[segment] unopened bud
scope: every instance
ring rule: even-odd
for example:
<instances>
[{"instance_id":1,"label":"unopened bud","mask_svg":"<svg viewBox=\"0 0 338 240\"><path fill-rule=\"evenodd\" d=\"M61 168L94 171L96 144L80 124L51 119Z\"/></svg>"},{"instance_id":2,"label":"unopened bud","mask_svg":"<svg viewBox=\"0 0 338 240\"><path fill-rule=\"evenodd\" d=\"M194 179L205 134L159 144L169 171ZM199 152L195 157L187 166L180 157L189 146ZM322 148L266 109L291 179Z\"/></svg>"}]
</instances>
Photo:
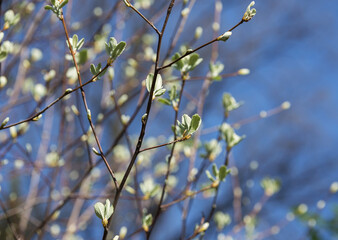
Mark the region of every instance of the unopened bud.
<instances>
[{"instance_id":1,"label":"unopened bud","mask_svg":"<svg viewBox=\"0 0 338 240\"><path fill-rule=\"evenodd\" d=\"M232 34L232 32L228 31L226 32L222 35L217 38L218 41L224 41L224 42L228 40Z\"/></svg>"},{"instance_id":2,"label":"unopened bud","mask_svg":"<svg viewBox=\"0 0 338 240\"><path fill-rule=\"evenodd\" d=\"M282 103L281 106L282 109L285 110L289 109L291 107L291 103L288 101L286 101Z\"/></svg>"},{"instance_id":3,"label":"unopened bud","mask_svg":"<svg viewBox=\"0 0 338 240\"><path fill-rule=\"evenodd\" d=\"M243 69L239 69L237 73L239 75L246 75L250 74L250 70L246 68L241 68Z\"/></svg>"}]
</instances>

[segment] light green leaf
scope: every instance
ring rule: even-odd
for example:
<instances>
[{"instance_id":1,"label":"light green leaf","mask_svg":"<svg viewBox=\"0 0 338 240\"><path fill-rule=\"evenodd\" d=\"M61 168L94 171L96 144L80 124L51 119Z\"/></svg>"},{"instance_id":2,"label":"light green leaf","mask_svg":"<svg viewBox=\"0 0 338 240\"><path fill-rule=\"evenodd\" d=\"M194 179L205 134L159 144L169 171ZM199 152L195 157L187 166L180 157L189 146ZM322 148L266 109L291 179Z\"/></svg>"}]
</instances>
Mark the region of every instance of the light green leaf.
<instances>
[{"instance_id":1,"label":"light green leaf","mask_svg":"<svg viewBox=\"0 0 338 240\"><path fill-rule=\"evenodd\" d=\"M157 97L162 96L166 91L166 89L162 88L160 89L159 89L154 92L154 96Z\"/></svg>"},{"instance_id":2,"label":"light green leaf","mask_svg":"<svg viewBox=\"0 0 338 240\"><path fill-rule=\"evenodd\" d=\"M219 172L215 163L214 165L213 163L212 167L212 171L214 176L217 177L218 177L218 172Z\"/></svg>"},{"instance_id":3,"label":"light green leaf","mask_svg":"<svg viewBox=\"0 0 338 240\"><path fill-rule=\"evenodd\" d=\"M162 91L158 91L161 90L163 88L162 83L162 78L160 74L157 74L157 78L155 84L154 92L154 96L159 96L163 94L164 94L165 90L164 88L164 92ZM149 93L151 91L152 83L153 83L154 75L151 73L147 75L146 82L146 87ZM157 91L160 95L156 95L156 93Z\"/></svg>"},{"instance_id":4,"label":"light green leaf","mask_svg":"<svg viewBox=\"0 0 338 240\"><path fill-rule=\"evenodd\" d=\"M111 217L114 211L114 208L110 203L109 199L106 199L105 210L105 218L108 219Z\"/></svg>"},{"instance_id":5,"label":"light green leaf","mask_svg":"<svg viewBox=\"0 0 338 240\"><path fill-rule=\"evenodd\" d=\"M219 175L218 176L220 177L218 177L220 181L224 181L228 173L226 166L225 167L224 165L220 167L219 171Z\"/></svg>"},{"instance_id":6,"label":"light green leaf","mask_svg":"<svg viewBox=\"0 0 338 240\"><path fill-rule=\"evenodd\" d=\"M163 104L167 105L171 105L171 101L168 99L163 98L159 98L158 101Z\"/></svg>"},{"instance_id":7,"label":"light green leaf","mask_svg":"<svg viewBox=\"0 0 338 240\"><path fill-rule=\"evenodd\" d=\"M59 7L60 9L64 7L68 2L68 0L64 0L60 5Z\"/></svg>"},{"instance_id":8,"label":"light green leaf","mask_svg":"<svg viewBox=\"0 0 338 240\"><path fill-rule=\"evenodd\" d=\"M191 123L191 127L190 132L193 133L196 131L197 131L201 124L201 119L199 115L197 114L196 114L192 116Z\"/></svg>"},{"instance_id":9,"label":"light green leaf","mask_svg":"<svg viewBox=\"0 0 338 240\"><path fill-rule=\"evenodd\" d=\"M180 60L173 64L173 65L177 70L181 71L183 68L183 64L182 59ZM181 55L178 53L176 53L172 58L173 61L177 60Z\"/></svg>"},{"instance_id":10,"label":"light green leaf","mask_svg":"<svg viewBox=\"0 0 338 240\"><path fill-rule=\"evenodd\" d=\"M96 75L96 68L94 64L91 64L90 69L91 73L94 75Z\"/></svg>"},{"instance_id":11,"label":"light green leaf","mask_svg":"<svg viewBox=\"0 0 338 240\"><path fill-rule=\"evenodd\" d=\"M207 169L205 172L209 180L213 182L215 181L215 179Z\"/></svg>"},{"instance_id":12,"label":"light green leaf","mask_svg":"<svg viewBox=\"0 0 338 240\"><path fill-rule=\"evenodd\" d=\"M82 45L83 47L84 42L84 38L82 38L77 44L76 46L77 50L81 49Z\"/></svg>"},{"instance_id":13,"label":"light green leaf","mask_svg":"<svg viewBox=\"0 0 338 240\"><path fill-rule=\"evenodd\" d=\"M78 38L77 34L74 34L72 38L72 41L70 41L72 46L75 51L76 49L76 47L78 42Z\"/></svg>"},{"instance_id":14,"label":"light green leaf","mask_svg":"<svg viewBox=\"0 0 338 240\"><path fill-rule=\"evenodd\" d=\"M100 202L96 202L98 203L95 203L94 208L95 213L97 217L103 220L105 215L105 209L104 205Z\"/></svg>"},{"instance_id":15,"label":"light green leaf","mask_svg":"<svg viewBox=\"0 0 338 240\"><path fill-rule=\"evenodd\" d=\"M3 51L0 50L0 62L4 61L7 57L7 52Z\"/></svg>"},{"instance_id":16,"label":"light green leaf","mask_svg":"<svg viewBox=\"0 0 338 240\"><path fill-rule=\"evenodd\" d=\"M191 125L191 118L186 114L185 113L182 117L182 125L186 127L186 129L189 129Z\"/></svg>"},{"instance_id":17,"label":"light green leaf","mask_svg":"<svg viewBox=\"0 0 338 240\"><path fill-rule=\"evenodd\" d=\"M43 8L46 10L52 10L53 12L53 7L49 5L47 5Z\"/></svg>"},{"instance_id":18,"label":"light green leaf","mask_svg":"<svg viewBox=\"0 0 338 240\"><path fill-rule=\"evenodd\" d=\"M115 59L122 54L123 51L125 50L126 44L124 41L121 41L114 49L111 56L114 60Z\"/></svg>"}]
</instances>

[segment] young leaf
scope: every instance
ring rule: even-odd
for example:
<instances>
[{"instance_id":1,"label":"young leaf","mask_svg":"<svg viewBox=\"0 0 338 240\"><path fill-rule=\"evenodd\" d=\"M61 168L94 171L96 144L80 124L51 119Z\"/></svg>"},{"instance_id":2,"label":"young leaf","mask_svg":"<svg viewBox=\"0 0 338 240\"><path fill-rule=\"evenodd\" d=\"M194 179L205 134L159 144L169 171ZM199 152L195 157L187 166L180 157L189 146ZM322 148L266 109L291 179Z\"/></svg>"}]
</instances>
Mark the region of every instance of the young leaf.
<instances>
[{"instance_id":1,"label":"young leaf","mask_svg":"<svg viewBox=\"0 0 338 240\"><path fill-rule=\"evenodd\" d=\"M1 129L9 122L9 117L6 117L3 121L0 126L0 130Z\"/></svg>"},{"instance_id":2,"label":"young leaf","mask_svg":"<svg viewBox=\"0 0 338 240\"><path fill-rule=\"evenodd\" d=\"M149 93L151 90L151 88L153 80L154 75L152 73L148 74L148 75L146 79L146 87Z\"/></svg>"},{"instance_id":3,"label":"young leaf","mask_svg":"<svg viewBox=\"0 0 338 240\"><path fill-rule=\"evenodd\" d=\"M212 171L214 176L217 177L218 177L218 174L219 170L217 168L216 164L213 164L212 167Z\"/></svg>"},{"instance_id":4,"label":"young leaf","mask_svg":"<svg viewBox=\"0 0 338 240\"><path fill-rule=\"evenodd\" d=\"M172 101L176 99L177 97L177 89L176 85L173 85L170 91L169 92L169 99Z\"/></svg>"},{"instance_id":5,"label":"young leaf","mask_svg":"<svg viewBox=\"0 0 338 240\"><path fill-rule=\"evenodd\" d=\"M126 46L126 43L123 41L121 41L114 49L111 56L114 60L115 59L119 56L121 55L124 50Z\"/></svg>"},{"instance_id":6,"label":"young leaf","mask_svg":"<svg viewBox=\"0 0 338 240\"><path fill-rule=\"evenodd\" d=\"M47 5L43 8L46 10L53 10L53 7L49 5Z\"/></svg>"},{"instance_id":7,"label":"young leaf","mask_svg":"<svg viewBox=\"0 0 338 240\"><path fill-rule=\"evenodd\" d=\"M151 214L146 215L144 218L143 216L143 220L142 227L145 232L148 232L153 220L153 218Z\"/></svg>"},{"instance_id":8,"label":"young leaf","mask_svg":"<svg viewBox=\"0 0 338 240\"><path fill-rule=\"evenodd\" d=\"M90 69L91 73L94 75L96 75L96 69L94 64L91 64Z\"/></svg>"},{"instance_id":9,"label":"young leaf","mask_svg":"<svg viewBox=\"0 0 338 240\"><path fill-rule=\"evenodd\" d=\"M109 43L113 50L117 45L117 40L113 37L111 37Z\"/></svg>"},{"instance_id":10,"label":"young leaf","mask_svg":"<svg viewBox=\"0 0 338 240\"><path fill-rule=\"evenodd\" d=\"M244 103L240 102L237 102L235 98L230 94L228 93L224 93L223 95L223 99L222 99L224 110L225 108L225 113L228 114L229 112L238 108Z\"/></svg>"},{"instance_id":11,"label":"young leaf","mask_svg":"<svg viewBox=\"0 0 338 240\"><path fill-rule=\"evenodd\" d=\"M110 218L114 211L114 208L110 203L109 199L106 199L105 210L105 218L108 219Z\"/></svg>"},{"instance_id":12,"label":"young leaf","mask_svg":"<svg viewBox=\"0 0 338 240\"><path fill-rule=\"evenodd\" d=\"M60 9L64 7L68 2L68 0L64 0L63 3L62 1L59 7Z\"/></svg>"},{"instance_id":13,"label":"young leaf","mask_svg":"<svg viewBox=\"0 0 338 240\"><path fill-rule=\"evenodd\" d=\"M72 41L70 41L73 49L75 50L78 43L78 38L77 34L74 34L72 38Z\"/></svg>"},{"instance_id":14,"label":"young leaf","mask_svg":"<svg viewBox=\"0 0 338 240\"><path fill-rule=\"evenodd\" d=\"M158 101L163 104L167 105L171 105L171 101L169 99L163 98L159 98Z\"/></svg>"},{"instance_id":15,"label":"young leaf","mask_svg":"<svg viewBox=\"0 0 338 240\"><path fill-rule=\"evenodd\" d=\"M83 47L84 42L84 38L83 38L79 41L78 42L76 46L77 50L81 49L82 45Z\"/></svg>"},{"instance_id":16,"label":"young leaf","mask_svg":"<svg viewBox=\"0 0 338 240\"><path fill-rule=\"evenodd\" d=\"M193 132L197 131L201 124L201 119L199 115L197 114L196 114L192 116L191 123L191 128L190 133L195 133Z\"/></svg>"},{"instance_id":17,"label":"young leaf","mask_svg":"<svg viewBox=\"0 0 338 240\"><path fill-rule=\"evenodd\" d=\"M166 89L162 88L160 89L159 89L154 92L154 96L157 97L162 96L166 91Z\"/></svg>"},{"instance_id":18,"label":"young leaf","mask_svg":"<svg viewBox=\"0 0 338 240\"><path fill-rule=\"evenodd\" d=\"M207 169L205 172L209 180L213 182L215 181L215 179Z\"/></svg>"},{"instance_id":19,"label":"young leaf","mask_svg":"<svg viewBox=\"0 0 338 240\"><path fill-rule=\"evenodd\" d=\"M154 97L156 97L160 96L164 94L166 90L163 88L162 83L162 78L160 74L158 74L157 77L155 84L154 93ZM146 80L146 87L149 93L151 91L151 87L153 82L154 76L151 72L147 77Z\"/></svg>"},{"instance_id":20,"label":"young leaf","mask_svg":"<svg viewBox=\"0 0 338 240\"><path fill-rule=\"evenodd\" d=\"M185 113L182 117L182 125L188 130L190 129L191 125L191 118L186 114Z\"/></svg>"},{"instance_id":21,"label":"young leaf","mask_svg":"<svg viewBox=\"0 0 338 240\"><path fill-rule=\"evenodd\" d=\"M173 65L177 70L181 71L183 68L183 64L182 59L180 60L173 64ZM181 55L178 53L176 53L172 58L173 61L177 60Z\"/></svg>"},{"instance_id":22,"label":"young leaf","mask_svg":"<svg viewBox=\"0 0 338 240\"><path fill-rule=\"evenodd\" d=\"M105 215L105 209L104 205L100 202L97 202L94 206L95 213L97 217L103 220Z\"/></svg>"},{"instance_id":23,"label":"young leaf","mask_svg":"<svg viewBox=\"0 0 338 240\"><path fill-rule=\"evenodd\" d=\"M162 78L160 74L158 74L156 80L154 91L157 91L161 89L162 87Z\"/></svg>"},{"instance_id":24,"label":"young leaf","mask_svg":"<svg viewBox=\"0 0 338 240\"><path fill-rule=\"evenodd\" d=\"M189 67L187 71L192 71L196 66L200 64L203 60L203 59L198 57L200 56L196 53L192 53L194 54L191 54L189 59L188 62Z\"/></svg>"},{"instance_id":25,"label":"young leaf","mask_svg":"<svg viewBox=\"0 0 338 240\"><path fill-rule=\"evenodd\" d=\"M219 175L218 176L220 177L218 177L220 181L224 181L226 176L227 176L228 172L226 166L225 167L224 165L220 167L219 171Z\"/></svg>"}]
</instances>

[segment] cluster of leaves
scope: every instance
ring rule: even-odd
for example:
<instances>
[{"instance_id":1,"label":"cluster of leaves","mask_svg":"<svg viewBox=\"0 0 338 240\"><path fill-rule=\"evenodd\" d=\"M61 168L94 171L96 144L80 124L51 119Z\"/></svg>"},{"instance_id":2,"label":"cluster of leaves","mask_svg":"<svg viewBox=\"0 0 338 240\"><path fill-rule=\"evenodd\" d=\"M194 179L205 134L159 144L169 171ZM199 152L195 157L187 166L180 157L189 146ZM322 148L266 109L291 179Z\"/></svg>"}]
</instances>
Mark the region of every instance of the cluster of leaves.
<instances>
[{"instance_id":1,"label":"cluster of leaves","mask_svg":"<svg viewBox=\"0 0 338 240\"><path fill-rule=\"evenodd\" d=\"M153 99L155 99L155 98L163 95L166 91L166 90L163 86L162 82L162 78L160 74L157 74L156 80L155 83L154 91L153 95ZM151 93L151 89L154 79L154 74L150 73L147 77L145 81L146 87L149 93L150 91Z\"/></svg>"},{"instance_id":2,"label":"cluster of leaves","mask_svg":"<svg viewBox=\"0 0 338 240\"><path fill-rule=\"evenodd\" d=\"M254 8L251 9L252 5L253 7L255 3L253 0L248 6L246 12L244 14L242 20L243 18L243 21L247 22L251 20L256 14L256 9Z\"/></svg>"},{"instance_id":3,"label":"cluster of leaves","mask_svg":"<svg viewBox=\"0 0 338 240\"><path fill-rule=\"evenodd\" d=\"M184 75L196 68L203 60L203 59L199 57L199 54L195 53L193 53L182 58L181 59L182 55L180 53L176 53L172 58L173 61L177 61L173 64L174 67L182 73L182 75ZM186 49L186 54L192 51L189 48L187 51Z\"/></svg>"},{"instance_id":4,"label":"cluster of leaves","mask_svg":"<svg viewBox=\"0 0 338 240\"><path fill-rule=\"evenodd\" d=\"M222 151L221 144L216 139L212 139L212 140L204 144L204 147L205 153L202 153L200 156L204 158L210 160L208 161L213 162L216 158Z\"/></svg>"},{"instance_id":5,"label":"cluster of leaves","mask_svg":"<svg viewBox=\"0 0 338 240\"><path fill-rule=\"evenodd\" d=\"M13 10L9 9L11 10L7 10L4 14L4 24L2 28L2 31L0 31L0 63L6 59L8 55L14 51L14 45L11 41L5 40L7 41L3 41L5 34L6 33L2 32L14 26L19 23L20 19L20 15L19 13L15 14ZM2 88L4 84L0 82L0 89Z\"/></svg>"},{"instance_id":6,"label":"cluster of leaves","mask_svg":"<svg viewBox=\"0 0 338 240\"><path fill-rule=\"evenodd\" d=\"M212 168L212 175L209 170L206 170L206 174L210 181L212 181L212 187L218 187L221 181L225 181L226 176L232 171L229 169L224 165L223 165L218 169L215 163L214 165L213 163Z\"/></svg>"},{"instance_id":7,"label":"cluster of leaves","mask_svg":"<svg viewBox=\"0 0 338 240\"><path fill-rule=\"evenodd\" d=\"M171 88L168 92L169 92L169 98L159 98L158 101L166 105L172 106L175 111L179 110L178 109L178 105L179 99L177 92L177 87L174 83Z\"/></svg>"},{"instance_id":8,"label":"cluster of leaves","mask_svg":"<svg viewBox=\"0 0 338 240\"><path fill-rule=\"evenodd\" d=\"M186 114L185 113L182 117L182 118L181 122L177 121L177 128L173 130L180 133L182 138L190 138L193 133L197 131L201 124L201 119L199 115L197 114L193 115L191 118Z\"/></svg>"},{"instance_id":9,"label":"cluster of leaves","mask_svg":"<svg viewBox=\"0 0 338 240\"><path fill-rule=\"evenodd\" d=\"M276 179L273 179L269 177L265 177L261 182L261 185L264 190L266 196L271 196L278 192L279 191L281 187L281 183L280 180Z\"/></svg>"},{"instance_id":10,"label":"cluster of leaves","mask_svg":"<svg viewBox=\"0 0 338 240\"><path fill-rule=\"evenodd\" d=\"M47 10L49 10L56 14L56 16L60 19L62 19L62 9L68 2L68 0L51 0L51 5L46 5L45 8Z\"/></svg>"},{"instance_id":11,"label":"cluster of leaves","mask_svg":"<svg viewBox=\"0 0 338 240\"><path fill-rule=\"evenodd\" d=\"M95 203L94 208L96 216L102 220L102 224L104 228L105 227L108 225L108 220L112 215L114 211L114 207L111 204L109 200L110 199L106 199L105 205L100 202Z\"/></svg>"},{"instance_id":12,"label":"cluster of leaves","mask_svg":"<svg viewBox=\"0 0 338 240\"><path fill-rule=\"evenodd\" d=\"M223 107L225 112L225 116L228 117L229 113L230 112L240 107L243 103L244 102L237 102L235 98L229 93L224 93L223 95L222 104L223 102Z\"/></svg>"},{"instance_id":13,"label":"cluster of leaves","mask_svg":"<svg viewBox=\"0 0 338 240\"><path fill-rule=\"evenodd\" d=\"M108 65L110 65L115 61L118 56L120 56L125 49L126 47L126 42L122 41L118 43L116 39L113 37L111 37L108 43L105 43L105 48L107 53L109 57L108 62L107 60Z\"/></svg>"},{"instance_id":14,"label":"cluster of leaves","mask_svg":"<svg viewBox=\"0 0 338 240\"><path fill-rule=\"evenodd\" d=\"M224 140L226 141L227 147L227 151L229 151L235 146L241 142L245 137L244 135L242 136L237 135L231 125L227 123L223 123L220 128L221 135Z\"/></svg>"},{"instance_id":15,"label":"cluster of leaves","mask_svg":"<svg viewBox=\"0 0 338 240\"><path fill-rule=\"evenodd\" d=\"M224 68L224 64L223 64L219 62L215 63L210 62L209 67L210 76L212 80L220 81L222 79L220 75L220 74L223 70Z\"/></svg>"}]
</instances>

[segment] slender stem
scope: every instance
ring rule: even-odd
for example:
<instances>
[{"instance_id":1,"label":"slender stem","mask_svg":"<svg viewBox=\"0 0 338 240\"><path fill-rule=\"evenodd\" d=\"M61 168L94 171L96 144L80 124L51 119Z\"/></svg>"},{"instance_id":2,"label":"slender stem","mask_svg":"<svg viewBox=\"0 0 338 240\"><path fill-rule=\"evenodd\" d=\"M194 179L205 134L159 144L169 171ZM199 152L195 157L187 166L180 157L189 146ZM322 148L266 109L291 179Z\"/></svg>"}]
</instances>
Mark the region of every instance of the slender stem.
<instances>
[{"instance_id":1,"label":"slender stem","mask_svg":"<svg viewBox=\"0 0 338 240\"><path fill-rule=\"evenodd\" d=\"M187 51L187 52L175 60L170 63L159 68L159 70L161 70L167 68L171 66L185 57L205 47L219 40L216 38L212 40L192 50Z\"/></svg>"},{"instance_id":2,"label":"slender stem","mask_svg":"<svg viewBox=\"0 0 338 240\"><path fill-rule=\"evenodd\" d=\"M109 67L109 65L106 65L100 72L95 75L89 80L83 84L79 85L79 86L73 89L69 89L69 91L65 91L63 94L53 101L43 109L36 113L30 117L24 120L8 125L4 126L5 127L0 128L0 130L6 129L14 126L19 125L25 122L34 121L34 119L38 117L45 112L50 108L61 100L66 96L78 90L92 82L96 81L95 80L98 76L99 75Z\"/></svg>"},{"instance_id":3,"label":"slender stem","mask_svg":"<svg viewBox=\"0 0 338 240\"><path fill-rule=\"evenodd\" d=\"M217 41L219 41L218 37L192 50L187 51L187 52L180 57L170 63L159 68L159 70L161 70L167 68L171 66L175 63L187 56L207 46ZM227 31L232 31L244 22L242 19L241 21L234 26L230 29Z\"/></svg>"},{"instance_id":4,"label":"slender stem","mask_svg":"<svg viewBox=\"0 0 338 240\"><path fill-rule=\"evenodd\" d=\"M179 142L181 142L189 139L187 138L180 138L182 139L177 139L173 141L163 144L147 148L141 149L139 152L139 153L150 150L158 148L165 146L166 146Z\"/></svg>"},{"instance_id":5,"label":"slender stem","mask_svg":"<svg viewBox=\"0 0 338 240\"><path fill-rule=\"evenodd\" d=\"M82 99L87 113L87 115L90 111L88 107L86 98L85 93L82 87L82 82L80 73L78 65L75 57L75 53L69 39L69 36L64 18L65 17L61 16L61 19L64 29L70 52L72 56L73 60L76 70L79 82L81 93ZM110 167L110 166L104 154L99 140L96 133L91 117L87 117L94 136L96 142L99 149L99 153L107 168L113 180L116 190L116 192L118 188L118 184L114 173Z\"/></svg>"},{"instance_id":6,"label":"slender stem","mask_svg":"<svg viewBox=\"0 0 338 240\"><path fill-rule=\"evenodd\" d=\"M155 30L158 35L162 35L161 34L154 24L149 20L140 12L128 1L129 7L133 9L138 15L146 21L148 25L149 25Z\"/></svg>"},{"instance_id":7,"label":"slender stem","mask_svg":"<svg viewBox=\"0 0 338 240\"><path fill-rule=\"evenodd\" d=\"M166 17L163 25L162 30L159 35L157 49L155 64L155 68L153 76L154 80L152 83L151 89L149 93L148 101L145 116L142 120L142 124L141 129L135 150L133 155L123 177L119 187L116 192L114 199L113 204L115 210L114 213L116 212L116 207L120 198L121 193L128 178L139 153L142 145L145 134L145 132L147 125L152 104L155 87L157 76L159 72L158 66L160 55L160 51L162 43L163 34L165 30L171 11L174 4L175 0L171 0L168 8ZM108 229L110 225L114 214L108 219L108 224L104 231L102 239L105 240L108 234Z\"/></svg>"},{"instance_id":8,"label":"slender stem","mask_svg":"<svg viewBox=\"0 0 338 240\"><path fill-rule=\"evenodd\" d=\"M188 193L190 194L186 195L185 196L175 200L166 204L161 205L161 209L165 209L171 206L184 200L188 198L191 198L197 195L198 194L214 188L212 185L210 185L208 186L203 188L198 191L192 192L194 193Z\"/></svg>"},{"instance_id":9,"label":"slender stem","mask_svg":"<svg viewBox=\"0 0 338 240\"><path fill-rule=\"evenodd\" d=\"M155 216L153 221L153 225L147 235L147 239L149 239L154 228L158 218L161 212L161 206L164 200L164 196L166 191L166 188L168 180L170 173L170 168L172 159L174 154L176 143L177 142L175 142L172 147L171 151L167 164L167 169L164 182L163 184L162 191L160 199ZM182 84L181 91L180 91L178 103L177 108L174 108L175 112L174 127L174 129L176 129L177 122L178 116L178 111L180 107L182 100L183 93L185 84L185 79L187 78L187 74L183 75L182 76L183 81ZM177 134L175 130L174 132L174 141L177 141Z\"/></svg>"}]
</instances>

